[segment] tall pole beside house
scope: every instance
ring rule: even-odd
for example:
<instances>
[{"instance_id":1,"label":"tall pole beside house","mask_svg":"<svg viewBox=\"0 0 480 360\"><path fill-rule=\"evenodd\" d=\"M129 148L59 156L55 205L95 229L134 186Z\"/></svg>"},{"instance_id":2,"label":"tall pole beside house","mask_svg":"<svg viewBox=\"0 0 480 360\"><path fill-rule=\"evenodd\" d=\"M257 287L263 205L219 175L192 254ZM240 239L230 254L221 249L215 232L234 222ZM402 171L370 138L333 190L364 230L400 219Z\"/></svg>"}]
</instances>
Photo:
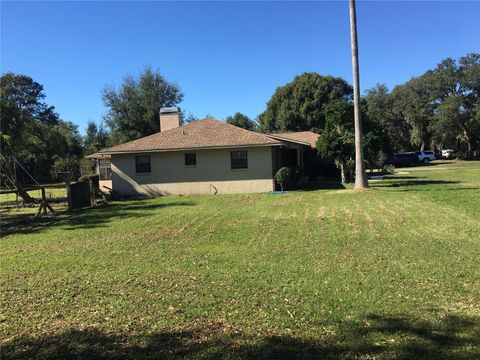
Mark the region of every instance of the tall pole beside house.
<instances>
[{"instance_id":1,"label":"tall pole beside house","mask_svg":"<svg viewBox=\"0 0 480 360\"><path fill-rule=\"evenodd\" d=\"M355 189L364 189L368 188L364 158L362 139L362 131L361 116L360 101L359 78L358 49L357 35L356 18L356 9L355 0L349 0L350 14L350 29L351 39L352 61L353 82L354 98L354 113L355 135Z\"/></svg>"}]
</instances>

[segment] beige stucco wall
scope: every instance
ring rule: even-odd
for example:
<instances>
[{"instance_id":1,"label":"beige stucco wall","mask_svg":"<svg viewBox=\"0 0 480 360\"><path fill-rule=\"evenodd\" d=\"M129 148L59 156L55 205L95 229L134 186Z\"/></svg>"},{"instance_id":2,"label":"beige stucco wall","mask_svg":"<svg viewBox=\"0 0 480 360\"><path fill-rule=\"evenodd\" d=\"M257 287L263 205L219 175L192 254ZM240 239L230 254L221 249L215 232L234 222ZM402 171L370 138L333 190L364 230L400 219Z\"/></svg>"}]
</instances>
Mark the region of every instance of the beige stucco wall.
<instances>
[{"instance_id":1,"label":"beige stucco wall","mask_svg":"<svg viewBox=\"0 0 480 360\"><path fill-rule=\"evenodd\" d=\"M161 132L166 131L173 128L179 127L181 124L181 120L180 116L182 116L178 113L173 113L171 114L161 114L160 117L160 130Z\"/></svg>"},{"instance_id":2,"label":"beige stucco wall","mask_svg":"<svg viewBox=\"0 0 480 360\"><path fill-rule=\"evenodd\" d=\"M272 167L272 153L271 147L258 147L243 149L225 149L196 151L197 166L184 166L184 152L151 153L151 174L135 174L135 154L120 154L112 155L112 184L114 190L124 194L133 195L145 195L154 196L158 195L201 194L210 194L240 193L268 192L273 190ZM248 169L231 170L230 155L231 150L248 150Z\"/></svg>"}]
</instances>

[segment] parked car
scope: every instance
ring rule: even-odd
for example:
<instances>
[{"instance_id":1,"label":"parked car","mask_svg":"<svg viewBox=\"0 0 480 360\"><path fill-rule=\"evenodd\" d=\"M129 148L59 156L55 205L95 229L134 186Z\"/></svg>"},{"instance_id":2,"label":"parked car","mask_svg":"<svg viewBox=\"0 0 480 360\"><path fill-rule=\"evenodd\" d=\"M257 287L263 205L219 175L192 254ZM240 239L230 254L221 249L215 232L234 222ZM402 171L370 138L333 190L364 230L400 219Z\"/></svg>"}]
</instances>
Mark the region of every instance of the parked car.
<instances>
[{"instance_id":1,"label":"parked car","mask_svg":"<svg viewBox=\"0 0 480 360\"><path fill-rule=\"evenodd\" d=\"M435 160L436 159L434 151L430 150L425 150L427 151L420 151L415 153L417 154L419 161L420 161L425 164L427 164L431 161Z\"/></svg>"},{"instance_id":2,"label":"parked car","mask_svg":"<svg viewBox=\"0 0 480 360\"><path fill-rule=\"evenodd\" d=\"M450 149L446 149L441 151L441 156L446 159L450 159L453 158L454 154L454 150Z\"/></svg>"},{"instance_id":3,"label":"parked car","mask_svg":"<svg viewBox=\"0 0 480 360\"><path fill-rule=\"evenodd\" d=\"M410 166L417 165L419 162L419 158L415 152L411 152L407 153L402 153L394 154L385 159L382 164L382 167L386 167L390 165L397 166L395 167L406 166Z\"/></svg>"}]
</instances>

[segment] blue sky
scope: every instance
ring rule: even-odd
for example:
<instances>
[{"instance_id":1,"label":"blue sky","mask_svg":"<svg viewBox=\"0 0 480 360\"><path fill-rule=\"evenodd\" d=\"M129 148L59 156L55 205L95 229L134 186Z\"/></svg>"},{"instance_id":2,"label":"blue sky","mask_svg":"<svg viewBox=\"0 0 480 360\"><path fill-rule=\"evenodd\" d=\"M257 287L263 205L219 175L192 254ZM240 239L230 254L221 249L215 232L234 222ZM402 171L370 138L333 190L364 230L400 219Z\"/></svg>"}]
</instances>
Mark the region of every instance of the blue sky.
<instances>
[{"instance_id":1,"label":"blue sky","mask_svg":"<svg viewBox=\"0 0 480 360\"><path fill-rule=\"evenodd\" d=\"M176 3L156 2L141 3L119 2L1 2L1 70L29 75L44 86L48 103L54 106L62 118L78 124L82 133L88 119L100 121L106 111L101 99L101 90L108 84L119 84L125 74L138 74L147 64L158 70L169 80L178 83L186 95L181 109L200 117L208 114L220 119L239 111L253 118L263 111L266 103L277 87L291 81L295 75L310 71L342 77L351 83L351 68L348 2L185 2ZM457 58L467 53L480 51L480 2L357 2L357 8L362 92L378 83L386 83L390 88L430 69L446 57Z\"/></svg>"}]
</instances>

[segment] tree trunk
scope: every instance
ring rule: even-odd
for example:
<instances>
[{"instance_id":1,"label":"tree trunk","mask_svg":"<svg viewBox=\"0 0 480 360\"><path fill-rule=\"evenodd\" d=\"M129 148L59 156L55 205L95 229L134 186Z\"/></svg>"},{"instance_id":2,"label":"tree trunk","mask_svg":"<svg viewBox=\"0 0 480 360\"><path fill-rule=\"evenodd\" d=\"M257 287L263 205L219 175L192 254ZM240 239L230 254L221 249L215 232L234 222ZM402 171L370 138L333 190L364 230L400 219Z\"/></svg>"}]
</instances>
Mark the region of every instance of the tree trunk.
<instances>
[{"instance_id":1,"label":"tree trunk","mask_svg":"<svg viewBox=\"0 0 480 360\"><path fill-rule=\"evenodd\" d=\"M354 112L355 134L355 189L364 189L368 188L368 183L366 174L362 140L362 130L361 117L360 100L359 77L358 50L357 35L355 0L350 0L349 4L350 6L350 21L351 39L352 61L353 82L354 98Z\"/></svg>"},{"instance_id":2,"label":"tree trunk","mask_svg":"<svg viewBox=\"0 0 480 360\"><path fill-rule=\"evenodd\" d=\"M345 183L347 182L346 179L345 167L343 163L340 163L341 179L341 183Z\"/></svg>"},{"instance_id":3,"label":"tree trunk","mask_svg":"<svg viewBox=\"0 0 480 360\"><path fill-rule=\"evenodd\" d=\"M472 147L471 138L469 132L466 127L463 126L464 140L466 142L467 146L467 159L469 159L473 158L473 154Z\"/></svg>"}]
</instances>

